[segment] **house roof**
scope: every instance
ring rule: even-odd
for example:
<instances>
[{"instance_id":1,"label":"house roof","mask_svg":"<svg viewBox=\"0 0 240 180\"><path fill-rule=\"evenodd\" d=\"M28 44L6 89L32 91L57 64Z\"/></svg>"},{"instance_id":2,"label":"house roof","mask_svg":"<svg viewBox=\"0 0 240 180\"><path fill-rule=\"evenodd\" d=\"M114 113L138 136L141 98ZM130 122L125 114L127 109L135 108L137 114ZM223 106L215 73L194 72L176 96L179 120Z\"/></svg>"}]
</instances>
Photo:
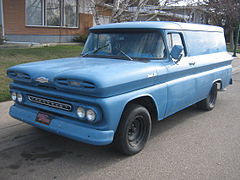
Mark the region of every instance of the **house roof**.
<instances>
[{"instance_id":1,"label":"house roof","mask_svg":"<svg viewBox=\"0 0 240 180\"><path fill-rule=\"evenodd\" d=\"M217 26L209 25L198 24L190 23L173 22L167 21L138 21L134 22L129 22L117 23L101 25L93 26L95 27L90 28L90 32L91 30L95 30L120 29L161 29L180 30L185 30L204 31L214 31L223 32L223 28Z\"/></svg>"}]
</instances>

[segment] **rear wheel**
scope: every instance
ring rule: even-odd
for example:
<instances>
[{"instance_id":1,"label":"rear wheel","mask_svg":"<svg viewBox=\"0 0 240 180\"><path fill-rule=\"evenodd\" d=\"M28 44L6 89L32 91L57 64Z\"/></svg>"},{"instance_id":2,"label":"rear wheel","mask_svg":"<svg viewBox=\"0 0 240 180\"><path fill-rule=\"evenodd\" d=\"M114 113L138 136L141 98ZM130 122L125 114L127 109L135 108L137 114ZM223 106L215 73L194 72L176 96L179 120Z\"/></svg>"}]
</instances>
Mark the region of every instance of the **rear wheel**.
<instances>
[{"instance_id":1,"label":"rear wheel","mask_svg":"<svg viewBox=\"0 0 240 180\"><path fill-rule=\"evenodd\" d=\"M215 105L217 98L217 83L214 83L207 98L197 103L198 108L201 109L209 111L213 109L215 106Z\"/></svg>"},{"instance_id":2,"label":"rear wheel","mask_svg":"<svg viewBox=\"0 0 240 180\"><path fill-rule=\"evenodd\" d=\"M144 147L150 135L151 131L151 119L150 115L148 111L145 107L135 104L129 104L126 108L123 114L119 125L114 138L114 146L116 150L126 155L133 155L141 151Z\"/></svg>"}]
</instances>

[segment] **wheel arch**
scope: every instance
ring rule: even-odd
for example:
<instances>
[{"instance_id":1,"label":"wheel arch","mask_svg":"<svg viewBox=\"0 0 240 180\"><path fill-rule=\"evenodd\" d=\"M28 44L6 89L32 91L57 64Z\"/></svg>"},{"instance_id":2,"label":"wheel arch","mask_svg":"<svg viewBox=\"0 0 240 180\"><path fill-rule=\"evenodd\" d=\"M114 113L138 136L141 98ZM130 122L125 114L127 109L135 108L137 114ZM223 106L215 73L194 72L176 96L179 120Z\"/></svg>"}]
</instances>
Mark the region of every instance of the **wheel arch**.
<instances>
[{"instance_id":1,"label":"wheel arch","mask_svg":"<svg viewBox=\"0 0 240 180\"><path fill-rule=\"evenodd\" d=\"M123 109L122 115L123 113L126 109L128 105L132 103L132 104L136 104L144 106L149 112L151 117L152 121L154 121L158 119L158 108L154 99L151 95L147 94L148 95L144 95L136 97L128 101L125 105Z\"/></svg>"},{"instance_id":2,"label":"wheel arch","mask_svg":"<svg viewBox=\"0 0 240 180\"><path fill-rule=\"evenodd\" d=\"M223 85L222 82L223 84L222 79L217 79L215 80L214 80L211 87L213 86L213 84L217 83L217 89L219 90L223 89Z\"/></svg>"}]
</instances>

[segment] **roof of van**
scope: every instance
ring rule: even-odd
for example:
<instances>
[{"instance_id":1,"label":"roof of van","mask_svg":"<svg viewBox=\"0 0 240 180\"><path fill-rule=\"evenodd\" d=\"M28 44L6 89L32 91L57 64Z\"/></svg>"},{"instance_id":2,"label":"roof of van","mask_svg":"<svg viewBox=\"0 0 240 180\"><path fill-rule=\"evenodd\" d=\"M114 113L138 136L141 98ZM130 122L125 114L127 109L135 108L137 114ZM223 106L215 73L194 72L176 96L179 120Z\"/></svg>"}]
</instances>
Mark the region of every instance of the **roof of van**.
<instances>
[{"instance_id":1,"label":"roof of van","mask_svg":"<svg viewBox=\"0 0 240 180\"><path fill-rule=\"evenodd\" d=\"M101 25L93 26L95 27L90 28L90 30L97 30L116 29L133 29L137 28L142 29L161 29L180 30L185 30L204 31L214 31L223 32L223 28L217 26L189 23L174 22L168 21L138 21L134 22L129 22L117 23Z\"/></svg>"}]
</instances>

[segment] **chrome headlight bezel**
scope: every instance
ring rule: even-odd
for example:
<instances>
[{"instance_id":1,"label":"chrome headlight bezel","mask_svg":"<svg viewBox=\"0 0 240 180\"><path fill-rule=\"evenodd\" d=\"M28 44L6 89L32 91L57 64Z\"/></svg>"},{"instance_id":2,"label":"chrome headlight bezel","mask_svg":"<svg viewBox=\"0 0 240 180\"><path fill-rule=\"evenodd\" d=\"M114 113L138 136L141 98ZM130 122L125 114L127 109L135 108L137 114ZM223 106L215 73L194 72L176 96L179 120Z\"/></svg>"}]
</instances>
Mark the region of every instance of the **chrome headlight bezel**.
<instances>
[{"instance_id":1,"label":"chrome headlight bezel","mask_svg":"<svg viewBox=\"0 0 240 180\"><path fill-rule=\"evenodd\" d=\"M24 100L23 94L19 92L13 91L11 91L11 99L15 102L22 103Z\"/></svg>"},{"instance_id":2,"label":"chrome headlight bezel","mask_svg":"<svg viewBox=\"0 0 240 180\"><path fill-rule=\"evenodd\" d=\"M17 93L15 92L11 92L11 97L13 101L16 101L17 99Z\"/></svg>"},{"instance_id":3,"label":"chrome headlight bezel","mask_svg":"<svg viewBox=\"0 0 240 180\"><path fill-rule=\"evenodd\" d=\"M77 117L81 120L86 121L89 123L94 123L98 122L101 116L99 111L96 109L98 108L85 106L83 105L81 105L77 107L76 110ZM80 116L78 111L80 110L84 115L82 115Z\"/></svg>"},{"instance_id":4,"label":"chrome headlight bezel","mask_svg":"<svg viewBox=\"0 0 240 180\"><path fill-rule=\"evenodd\" d=\"M94 122L96 119L96 112L92 109L87 109L86 113L86 117L89 122Z\"/></svg>"},{"instance_id":5,"label":"chrome headlight bezel","mask_svg":"<svg viewBox=\"0 0 240 180\"><path fill-rule=\"evenodd\" d=\"M19 103L22 103L23 101L23 95L21 93L17 93L17 97L16 98Z\"/></svg>"},{"instance_id":6,"label":"chrome headlight bezel","mask_svg":"<svg viewBox=\"0 0 240 180\"><path fill-rule=\"evenodd\" d=\"M77 109L77 114L80 119L84 119L86 116L86 111L83 107L79 106Z\"/></svg>"}]
</instances>

